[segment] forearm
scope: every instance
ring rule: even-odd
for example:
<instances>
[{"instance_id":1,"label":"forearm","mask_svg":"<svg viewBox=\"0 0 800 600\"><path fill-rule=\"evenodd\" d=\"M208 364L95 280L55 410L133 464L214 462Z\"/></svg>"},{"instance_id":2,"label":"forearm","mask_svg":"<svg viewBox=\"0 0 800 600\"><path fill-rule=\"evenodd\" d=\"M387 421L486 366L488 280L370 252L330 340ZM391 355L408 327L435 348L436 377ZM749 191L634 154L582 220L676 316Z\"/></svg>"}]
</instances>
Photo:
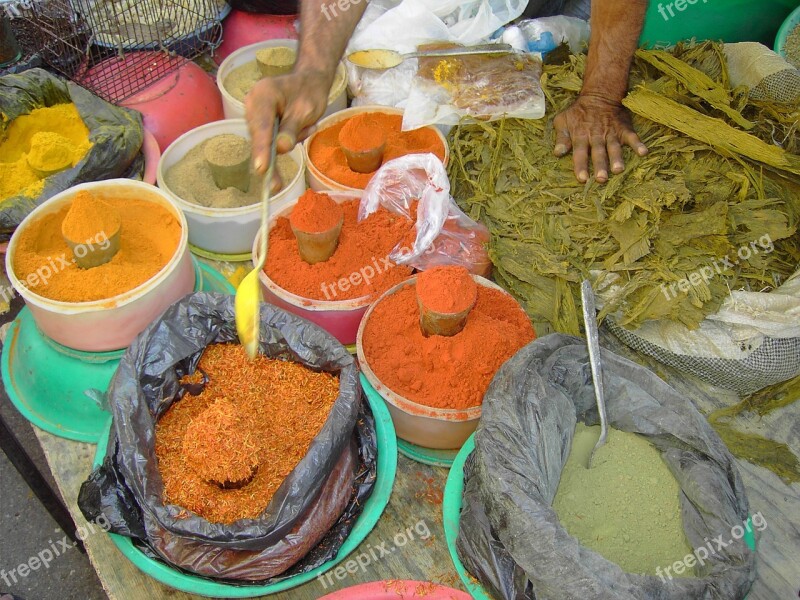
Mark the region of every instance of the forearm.
<instances>
[{"instance_id":1,"label":"forearm","mask_svg":"<svg viewBox=\"0 0 800 600\"><path fill-rule=\"evenodd\" d=\"M298 57L295 68L296 71L304 70L322 72L333 82L337 65L341 59L350 37L366 8L367 0L301 0L300 42Z\"/></svg>"},{"instance_id":2,"label":"forearm","mask_svg":"<svg viewBox=\"0 0 800 600\"><path fill-rule=\"evenodd\" d=\"M629 71L634 54L637 48L649 0L593 0L591 11L591 33L588 57L581 95L598 97L619 103L627 93Z\"/></svg>"}]
</instances>

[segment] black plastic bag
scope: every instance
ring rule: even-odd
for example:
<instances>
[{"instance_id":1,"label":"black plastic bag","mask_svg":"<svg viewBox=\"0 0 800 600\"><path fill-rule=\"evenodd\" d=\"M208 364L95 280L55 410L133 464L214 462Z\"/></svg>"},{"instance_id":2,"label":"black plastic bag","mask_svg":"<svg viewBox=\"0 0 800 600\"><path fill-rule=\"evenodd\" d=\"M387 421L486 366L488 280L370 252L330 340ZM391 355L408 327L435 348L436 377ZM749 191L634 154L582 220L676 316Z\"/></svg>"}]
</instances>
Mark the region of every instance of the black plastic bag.
<instances>
[{"instance_id":1,"label":"black plastic bag","mask_svg":"<svg viewBox=\"0 0 800 600\"><path fill-rule=\"evenodd\" d=\"M83 485L77 502L87 519L94 520L102 513L115 533L131 536L171 565L194 572L215 572L215 577L228 578L228 573L239 573L235 553L229 553L209 569L197 569L196 543L207 543L218 549L257 552L282 542L319 498L320 493L340 459L357 442L357 472L351 478L350 500L338 520L322 541L292 572L307 571L332 558L348 535L375 483L378 450L373 419L362 401L356 361L338 341L316 325L273 306L262 303L260 352L270 357L293 360L311 368L338 374L341 390L322 429L311 444L306 455L284 481L260 517L228 524L212 523L196 515L177 517L182 508L162 503L163 487L154 452L156 421L181 394L180 377L194 372L204 349L212 343L237 342L231 296L203 292L192 294L172 306L134 341L121 360L108 390L108 402L115 419L108 446L114 449ZM155 551L167 531L171 537L168 557ZM181 557L181 540L186 542L186 555Z\"/></svg>"},{"instance_id":2,"label":"black plastic bag","mask_svg":"<svg viewBox=\"0 0 800 600\"><path fill-rule=\"evenodd\" d=\"M465 465L465 485L457 549L464 564L497 598L551 600L681 600L706 599L732 600L744 598L755 577L755 555L740 538L708 557L695 578L671 578L630 574L578 542L564 530L551 506L570 447L577 420L597 425L598 419L585 340L555 333L530 343L503 365L494 378L485 396L481 421L475 435L476 448ZM730 539L732 528L748 519L748 504L739 472L729 451L691 402L645 368L602 349L605 394L610 425L619 430L642 434L658 449L682 489L681 502L684 531L691 547L699 549L721 534Z\"/></svg>"},{"instance_id":3,"label":"black plastic bag","mask_svg":"<svg viewBox=\"0 0 800 600\"><path fill-rule=\"evenodd\" d=\"M56 194L76 184L119 177L128 174L141 149L143 140L143 129L141 113L133 110L113 105L75 84L66 82L42 69L35 68L19 74L0 77L0 114L5 115L0 120L0 140L4 137L6 129L13 120L36 109L71 102L75 104L82 119L89 130L89 138L93 145L82 160L74 167L46 178L43 190L36 198L19 195L0 200L0 240L7 240L19 224L35 207Z\"/></svg>"}]
</instances>

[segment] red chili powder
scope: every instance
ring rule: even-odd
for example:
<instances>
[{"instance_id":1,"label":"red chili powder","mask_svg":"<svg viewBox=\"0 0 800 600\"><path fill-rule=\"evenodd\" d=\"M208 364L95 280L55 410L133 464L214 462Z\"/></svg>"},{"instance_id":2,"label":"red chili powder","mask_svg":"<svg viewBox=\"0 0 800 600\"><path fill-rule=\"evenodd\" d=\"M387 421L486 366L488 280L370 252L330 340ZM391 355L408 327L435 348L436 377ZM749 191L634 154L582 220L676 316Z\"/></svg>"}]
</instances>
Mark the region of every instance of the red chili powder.
<instances>
[{"instance_id":1,"label":"red chili powder","mask_svg":"<svg viewBox=\"0 0 800 600\"><path fill-rule=\"evenodd\" d=\"M453 337L437 336L424 337L420 326L415 287L409 285L377 304L366 324L363 337L364 353L371 368L380 380L393 391L419 404L439 408L460 410L480 405L491 380L501 365L521 348L535 338L534 330L527 316L513 298L501 291L480 286L476 305L471 311L464 329Z\"/></svg>"},{"instance_id":2,"label":"red chili powder","mask_svg":"<svg viewBox=\"0 0 800 600\"><path fill-rule=\"evenodd\" d=\"M417 276L416 288L419 299L428 310L444 314L453 314L466 310L475 302L478 291L478 285L464 266L441 266L424 271Z\"/></svg>"},{"instance_id":3,"label":"red chili powder","mask_svg":"<svg viewBox=\"0 0 800 600\"><path fill-rule=\"evenodd\" d=\"M361 189L365 188L373 174L369 173L364 174L353 171L348 167L347 161L339 142L339 133L352 118L333 125L319 132L312 141L309 147L309 159L321 172L331 179L345 186ZM375 127L379 127L386 132L386 143L383 159L384 163L395 158L409 154L420 153L433 153L443 160L445 148L435 129L430 126L406 132L401 132L402 116L382 113L365 113L375 118Z\"/></svg>"},{"instance_id":4,"label":"red chili powder","mask_svg":"<svg viewBox=\"0 0 800 600\"><path fill-rule=\"evenodd\" d=\"M265 271L272 281L285 290L302 297L317 300L338 301L378 295L411 275L411 268L397 265L388 259L388 255L410 228L414 227L413 221L382 208L359 223L357 219L360 200L342 202L344 220L337 248L333 255L326 261L310 265L300 257L297 242L287 218L279 218L270 233L269 250Z\"/></svg>"},{"instance_id":5,"label":"red chili powder","mask_svg":"<svg viewBox=\"0 0 800 600\"><path fill-rule=\"evenodd\" d=\"M381 125L377 117L378 113L363 113L346 120L344 126L339 130L338 139L340 145L354 152L365 152L377 148L386 142L387 136L387 132Z\"/></svg>"},{"instance_id":6,"label":"red chili powder","mask_svg":"<svg viewBox=\"0 0 800 600\"><path fill-rule=\"evenodd\" d=\"M289 217L290 224L292 228L308 233L318 233L328 231L338 224L343 215L342 208L328 194L318 193L309 189L299 198Z\"/></svg>"}]
</instances>

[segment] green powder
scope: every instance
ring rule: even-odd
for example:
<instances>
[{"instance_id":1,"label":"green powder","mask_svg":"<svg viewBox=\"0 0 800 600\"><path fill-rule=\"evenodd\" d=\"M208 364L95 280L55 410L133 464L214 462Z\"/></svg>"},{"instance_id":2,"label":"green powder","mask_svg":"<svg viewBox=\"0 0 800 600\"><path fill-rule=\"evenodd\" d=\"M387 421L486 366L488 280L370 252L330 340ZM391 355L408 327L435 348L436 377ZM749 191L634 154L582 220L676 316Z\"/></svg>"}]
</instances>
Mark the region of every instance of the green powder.
<instances>
[{"instance_id":1,"label":"green powder","mask_svg":"<svg viewBox=\"0 0 800 600\"><path fill-rule=\"evenodd\" d=\"M679 500L680 487L657 449L639 435L611 429L606 444L595 454L591 469L586 468L589 456L599 436L600 428L579 423L576 428L571 451L563 471L553 506L566 530L583 545L592 549L630 573L656 575L656 569L671 565L692 552L683 532Z\"/></svg>"}]
</instances>

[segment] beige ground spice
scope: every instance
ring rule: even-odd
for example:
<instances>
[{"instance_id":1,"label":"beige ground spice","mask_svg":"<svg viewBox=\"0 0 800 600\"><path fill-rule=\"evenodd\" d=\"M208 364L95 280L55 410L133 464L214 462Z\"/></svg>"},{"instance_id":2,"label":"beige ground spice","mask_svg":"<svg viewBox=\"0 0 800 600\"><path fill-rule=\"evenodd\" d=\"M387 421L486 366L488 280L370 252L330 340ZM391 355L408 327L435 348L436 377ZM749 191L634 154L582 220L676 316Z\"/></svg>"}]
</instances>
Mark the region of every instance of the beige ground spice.
<instances>
[{"instance_id":1,"label":"beige ground spice","mask_svg":"<svg viewBox=\"0 0 800 600\"><path fill-rule=\"evenodd\" d=\"M679 499L680 487L658 451L643 436L614 429L610 430L606 444L595 453L590 470L586 468L589 456L599 436L600 426L588 427L578 422L569 457L563 470L553 506L562 524L579 542L619 565L626 572L655 576L657 568L671 565L692 552L683 531ZM683 575L692 576L691 569Z\"/></svg>"},{"instance_id":2,"label":"beige ground spice","mask_svg":"<svg viewBox=\"0 0 800 600\"><path fill-rule=\"evenodd\" d=\"M204 155L204 146L217 138L210 138L192 149L165 173L165 182L173 192L185 201L205 207L218 208L237 208L257 204L260 200L263 177L251 172L251 180L247 193L233 187L220 189L216 186L210 169ZM278 155L276 166L284 187L294 179L299 170L299 166L290 155Z\"/></svg>"},{"instance_id":3,"label":"beige ground spice","mask_svg":"<svg viewBox=\"0 0 800 600\"><path fill-rule=\"evenodd\" d=\"M232 70L223 81L224 88L238 101L243 102L247 94L254 85L263 77L257 61L253 60ZM343 69L337 69L335 78L329 96L329 102L334 99L336 91L341 89L343 80L345 75Z\"/></svg>"}]
</instances>

